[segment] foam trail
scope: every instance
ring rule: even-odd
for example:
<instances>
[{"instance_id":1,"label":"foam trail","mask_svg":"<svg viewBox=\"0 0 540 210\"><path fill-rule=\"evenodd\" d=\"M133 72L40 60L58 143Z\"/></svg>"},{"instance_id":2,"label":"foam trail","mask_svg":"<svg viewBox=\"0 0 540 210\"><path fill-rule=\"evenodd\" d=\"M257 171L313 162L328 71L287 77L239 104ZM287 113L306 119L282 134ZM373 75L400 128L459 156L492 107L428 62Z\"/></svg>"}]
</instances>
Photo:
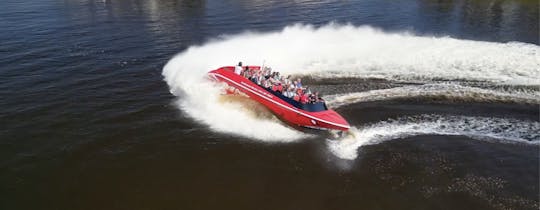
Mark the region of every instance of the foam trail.
<instances>
[{"instance_id":1,"label":"foam trail","mask_svg":"<svg viewBox=\"0 0 540 210\"><path fill-rule=\"evenodd\" d=\"M333 108L355 103L396 99L403 98L425 97L434 98L444 97L444 100L456 100L482 102L491 102L495 101L502 102L507 102L533 104L540 104L540 92L536 91L511 91L491 90L474 87L470 87L449 83L444 83L442 84L433 84L415 85L368 91L325 96L328 105Z\"/></svg>"},{"instance_id":2,"label":"foam trail","mask_svg":"<svg viewBox=\"0 0 540 210\"><path fill-rule=\"evenodd\" d=\"M512 85L536 85L540 79L540 47L534 44L516 43L496 43L461 40L445 37L421 37L406 33L387 33L368 26L359 26L330 24L319 28L307 25L295 25L286 27L281 31L265 33L246 32L238 35L224 36L208 42L201 46L193 46L171 59L165 66L162 73L173 94L179 97L178 107L193 118L217 131L235 134L266 141L292 141L306 137L304 134L293 130L274 120L261 120L243 111L241 106L225 105L216 100L217 88L204 82L208 71L226 65L232 65L239 61L253 65L265 62L284 74L309 74L322 77L346 77L350 76L386 78L392 80L463 80L486 81Z\"/></svg>"},{"instance_id":3,"label":"foam trail","mask_svg":"<svg viewBox=\"0 0 540 210\"><path fill-rule=\"evenodd\" d=\"M417 36L407 33L386 33L368 26L359 26L331 24L317 28L307 25L295 25L286 27L282 31L262 34L248 33L228 37L205 45L196 49L203 55L216 60L208 62L218 65L241 59L249 63L261 63L264 58L277 70L287 74L308 74L324 77L348 77L352 76L384 78L394 80L450 80L487 81L508 84L530 85L539 84L540 78L540 47L534 44L516 43L498 43L462 40L446 37L425 37Z\"/></svg>"},{"instance_id":4,"label":"foam trail","mask_svg":"<svg viewBox=\"0 0 540 210\"><path fill-rule=\"evenodd\" d=\"M344 159L355 159L357 156L357 149L362 146L380 143L384 141L420 135L461 135L480 140L494 140L508 142L517 142L535 144L540 144L540 123L510 119L480 117L458 116L424 115L419 116L405 117L394 120L383 121L375 124L363 127L350 129L352 134L341 140L328 140L327 143L330 151L338 157Z\"/></svg>"}]
</instances>

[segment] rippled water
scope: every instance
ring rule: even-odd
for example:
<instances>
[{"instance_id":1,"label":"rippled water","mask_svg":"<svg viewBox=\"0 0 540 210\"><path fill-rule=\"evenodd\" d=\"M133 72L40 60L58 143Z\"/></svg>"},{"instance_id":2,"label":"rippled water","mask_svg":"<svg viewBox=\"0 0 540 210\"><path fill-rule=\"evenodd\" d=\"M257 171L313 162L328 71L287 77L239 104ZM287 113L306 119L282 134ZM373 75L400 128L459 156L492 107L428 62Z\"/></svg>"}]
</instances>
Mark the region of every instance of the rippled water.
<instances>
[{"instance_id":1,"label":"rippled water","mask_svg":"<svg viewBox=\"0 0 540 210\"><path fill-rule=\"evenodd\" d=\"M525 0L501 1L460 0L440 2L415 0L395 1L230 1L200 0L105 1L44 0L25 2L8 0L0 2L0 79L0 209L359 209L539 209L539 111L540 91L539 2ZM338 142L292 130L266 114L258 105L241 100L213 97L214 87L202 81L205 72L221 65L230 65L239 61L256 64L267 63L284 73L305 77L305 83L322 92L329 103L354 126L353 136Z\"/></svg>"}]
</instances>

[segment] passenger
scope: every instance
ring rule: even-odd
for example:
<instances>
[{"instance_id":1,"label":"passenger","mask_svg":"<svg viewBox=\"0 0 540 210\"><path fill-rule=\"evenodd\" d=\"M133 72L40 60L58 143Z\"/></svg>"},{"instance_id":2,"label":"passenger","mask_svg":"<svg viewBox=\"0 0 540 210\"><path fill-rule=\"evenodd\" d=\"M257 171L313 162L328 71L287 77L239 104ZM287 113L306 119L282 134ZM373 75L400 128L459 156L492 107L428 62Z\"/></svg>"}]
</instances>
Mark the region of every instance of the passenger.
<instances>
[{"instance_id":1,"label":"passenger","mask_svg":"<svg viewBox=\"0 0 540 210\"><path fill-rule=\"evenodd\" d=\"M290 79L286 78L285 77L285 82L287 87L292 86L292 81Z\"/></svg>"},{"instance_id":2,"label":"passenger","mask_svg":"<svg viewBox=\"0 0 540 210\"><path fill-rule=\"evenodd\" d=\"M280 81L280 74L281 73L277 72L276 73L273 78L275 79L273 80Z\"/></svg>"},{"instance_id":3,"label":"passenger","mask_svg":"<svg viewBox=\"0 0 540 210\"><path fill-rule=\"evenodd\" d=\"M289 98L293 98L295 95L294 88L288 87L287 91L288 89L288 96Z\"/></svg>"},{"instance_id":4,"label":"passenger","mask_svg":"<svg viewBox=\"0 0 540 210\"><path fill-rule=\"evenodd\" d=\"M234 73L238 75L241 75L243 67L242 69L242 62L239 62L237 66L235 68Z\"/></svg>"},{"instance_id":5,"label":"passenger","mask_svg":"<svg viewBox=\"0 0 540 210\"><path fill-rule=\"evenodd\" d=\"M322 101L322 98L320 98L319 93L320 92L315 92L315 96L316 102L317 103Z\"/></svg>"},{"instance_id":6,"label":"passenger","mask_svg":"<svg viewBox=\"0 0 540 210\"><path fill-rule=\"evenodd\" d=\"M314 94L309 94L309 102L312 103L316 103L316 98Z\"/></svg>"},{"instance_id":7,"label":"passenger","mask_svg":"<svg viewBox=\"0 0 540 210\"><path fill-rule=\"evenodd\" d=\"M286 88L284 92L283 93L284 96L289 98L290 96L290 91Z\"/></svg>"},{"instance_id":8,"label":"passenger","mask_svg":"<svg viewBox=\"0 0 540 210\"><path fill-rule=\"evenodd\" d=\"M297 82L296 86L297 84L297 88L302 88L302 85L301 80L299 77L296 82Z\"/></svg>"},{"instance_id":9,"label":"passenger","mask_svg":"<svg viewBox=\"0 0 540 210\"><path fill-rule=\"evenodd\" d=\"M277 92L277 86L278 85L274 84L271 86L272 88L271 87L272 91Z\"/></svg>"},{"instance_id":10,"label":"passenger","mask_svg":"<svg viewBox=\"0 0 540 210\"><path fill-rule=\"evenodd\" d=\"M242 71L241 69L241 75L246 78L249 78L249 72L247 71Z\"/></svg>"},{"instance_id":11,"label":"passenger","mask_svg":"<svg viewBox=\"0 0 540 210\"><path fill-rule=\"evenodd\" d=\"M270 83L269 80L264 80L263 83L263 87L265 88L269 88L270 87Z\"/></svg>"},{"instance_id":12,"label":"passenger","mask_svg":"<svg viewBox=\"0 0 540 210\"><path fill-rule=\"evenodd\" d=\"M295 85L290 82L289 81L290 85L289 83L289 88L293 89L291 90L294 94L296 87L295 89Z\"/></svg>"},{"instance_id":13,"label":"passenger","mask_svg":"<svg viewBox=\"0 0 540 210\"><path fill-rule=\"evenodd\" d=\"M258 84L258 77L255 73L254 75L252 75L250 80L254 83L257 84Z\"/></svg>"},{"instance_id":14,"label":"passenger","mask_svg":"<svg viewBox=\"0 0 540 210\"><path fill-rule=\"evenodd\" d=\"M271 72L271 73L268 78L268 79L270 82L275 83L275 80L273 79L275 74L275 72Z\"/></svg>"},{"instance_id":15,"label":"passenger","mask_svg":"<svg viewBox=\"0 0 540 210\"><path fill-rule=\"evenodd\" d=\"M277 88L277 92L282 93L283 93L283 87L281 83L279 82L278 81Z\"/></svg>"},{"instance_id":16,"label":"passenger","mask_svg":"<svg viewBox=\"0 0 540 210\"><path fill-rule=\"evenodd\" d=\"M293 100L300 102L300 96L296 94L293 96Z\"/></svg>"},{"instance_id":17,"label":"passenger","mask_svg":"<svg viewBox=\"0 0 540 210\"><path fill-rule=\"evenodd\" d=\"M249 70L244 71L246 72L246 78L251 79L252 74L251 73Z\"/></svg>"},{"instance_id":18,"label":"passenger","mask_svg":"<svg viewBox=\"0 0 540 210\"><path fill-rule=\"evenodd\" d=\"M257 84L259 85L262 85L262 80L263 82L264 78L260 72L259 73L257 78L258 78Z\"/></svg>"},{"instance_id":19,"label":"passenger","mask_svg":"<svg viewBox=\"0 0 540 210\"><path fill-rule=\"evenodd\" d=\"M264 75L265 79L269 79L271 77L271 73L269 69L266 69L264 73Z\"/></svg>"},{"instance_id":20,"label":"passenger","mask_svg":"<svg viewBox=\"0 0 540 210\"><path fill-rule=\"evenodd\" d=\"M309 101L308 96L307 94L302 94L300 98L300 102L303 104L305 104Z\"/></svg>"},{"instance_id":21,"label":"passenger","mask_svg":"<svg viewBox=\"0 0 540 210\"><path fill-rule=\"evenodd\" d=\"M294 98L296 95L296 89L289 87L289 91L291 92L291 98Z\"/></svg>"},{"instance_id":22,"label":"passenger","mask_svg":"<svg viewBox=\"0 0 540 210\"><path fill-rule=\"evenodd\" d=\"M296 90L296 94L300 96L303 94L303 90L301 88L297 88Z\"/></svg>"}]
</instances>

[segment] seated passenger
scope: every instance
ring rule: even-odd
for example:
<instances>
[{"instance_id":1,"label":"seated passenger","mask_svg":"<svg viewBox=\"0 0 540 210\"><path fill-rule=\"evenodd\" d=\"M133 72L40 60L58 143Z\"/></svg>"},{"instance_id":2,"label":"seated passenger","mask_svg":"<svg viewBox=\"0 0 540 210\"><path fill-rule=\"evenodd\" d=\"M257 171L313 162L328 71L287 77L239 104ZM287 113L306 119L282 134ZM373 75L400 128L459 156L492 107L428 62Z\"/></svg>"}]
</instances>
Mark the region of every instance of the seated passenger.
<instances>
[{"instance_id":1,"label":"seated passenger","mask_svg":"<svg viewBox=\"0 0 540 210\"><path fill-rule=\"evenodd\" d=\"M300 98L300 102L303 104L305 104L309 101L308 96L307 94L302 94Z\"/></svg>"},{"instance_id":2,"label":"seated passenger","mask_svg":"<svg viewBox=\"0 0 540 210\"><path fill-rule=\"evenodd\" d=\"M277 88L277 92L282 93L283 93L283 87L281 83L279 82L278 82L277 86L276 90Z\"/></svg>"},{"instance_id":3,"label":"seated passenger","mask_svg":"<svg viewBox=\"0 0 540 210\"><path fill-rule=\"evenodd\" d=\"M263 78L262 73L261 75L259 71L259 74L257 78L257 83L258 85L262 85L262 81L264 80L264 76Z\"/></svg>"},{"instance_id":4,"label":"seated passenger","mask_svg":"<svg viewBox=\"0 0 540 210\"><path fill-rule=\"evenodd\" d=\"M300 96L301 95L303 94L303 90L301 88L297 88L296 90L296 94Z\"/></svg>"},{"instance_id":5,"label":"seated passenger","mask_svg":"<svg viewBox=\"0 0 540 210\"><path fill-rule=\"evenodd\" d=\"M302 85L301 80L299 77L296 82L297 89L298 88L302 88Z\"/></svg>"},{"instance_id":6,"label":"seated passenger","mask_svg":"<svg viewBox=\"0 0 540 210\"><path fill-rule=\"evenodd\" d=\"M304 89L303 87L305 93L309 95L312 93L309 87L307 86L306 85Z\"/></svg>"},{"instance_id":7,"label":"seated passenger","mask_svg":"<svg viewBox=\"0 0 540 210\"><path fill-rule=\"evenodd\" d=\"M293 89L289 87L289 89L288 87L284 93L285 96L289 98L293 98L294 96L294 92L293 92L294 90Z\"/></svg>"},{"instance_id":8,"label":"seated passenger","mask_svg":"<svg viewBox=\"0 0 540 210\"><path fill-rule=\"evenodd\" d=\"M262 84L264 88L269 88L270 86L270 82L269 81L265 79L266 80L263 80Z\"/></svg>"},{"instance_id":9,"label":"seated passenger","mask_svg":"<svg viewBox=\"0 0 540 210\"><path fill-rule=\"evenodd\" d=\"M309 94L309 102L312 103L316 103L316 98L314 94Z\"/></svg>"},{"instance_id":10,"label":"seated passenger","mask_svg":"<svg viewBox=\"0 0 540 210\"><path fill-rule=\"evenodd\" d=\"M268 80L273 83L277 83L278 82L274 79L276 72L271 72L273 73L269 76Z\"/></svg>"},{"instance_id":11,"label":"seated passenger","mask_svg":"<svg viewBox=\"0 0 540 210\"><path fill-rule=\"evenodd\" d=\"M294 84L290 83L289 86L289 88L293 89L291 90L294 94L296 87Z\"/></svg>"},{"instance_id":12,"label":"seated passenger","mask_svg":"<svg viewBox=\"0 0 540 210\"><path fill-rule=\"evenodd\" d=\"M315 103L317 103L321 101L322 100L319 95L319 92L315 92L314 96L315 100Z\"/></svg>"},{"instance_id":13,"label":"seated passenger","mask_svg":"<svg viewBox=\"0 0 540 210\"><path fill-rule=\"evenodd\" d=\"M276 72L273 78L275 79L273 80L280 81L280 73L278 72Z\"/></svg>"},{"instance_id":14,"label":"seated passenger","mask_svg":"<svg viewBox=\"0 0 540 210\"><path fill-rule=\"evenodd\" d=\"M283 96L288 97L289 97L290 93L286 88L283 93Z\"/></svg>"},{"instance_id":15,"label":"seated passenger","mask_svg":"<svg viewBox=\"0 0 540 210\"><path fill-rule=\"evenodd\" d=\"M252 75L250 80L254 83L257 84L258 84L258 77L256 75Z\"/></svg>"}]
</instances>

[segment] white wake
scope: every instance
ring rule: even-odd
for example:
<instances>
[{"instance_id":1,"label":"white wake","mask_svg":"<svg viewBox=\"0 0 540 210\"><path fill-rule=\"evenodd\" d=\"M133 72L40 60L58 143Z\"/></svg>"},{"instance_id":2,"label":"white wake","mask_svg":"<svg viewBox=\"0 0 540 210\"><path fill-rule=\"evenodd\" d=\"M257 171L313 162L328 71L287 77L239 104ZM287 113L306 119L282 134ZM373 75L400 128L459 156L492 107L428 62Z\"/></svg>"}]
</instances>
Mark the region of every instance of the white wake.
<instances>
[{"instance_id":1,"label":"white wake","mask_svg":"<svg viewBox=\"0 0 540 210\"><path fill-rule=\"evenodd\" d=\"M535 144L540 144L540 122L524 121L514 119L482 117L457 116L425 115L404 117L392 120L382 121L374 124L356 128L352 128L349 135L343 139L339 140L326 140L330 151L338 157L344 159L356 159L358 148L362 146L380 143L384 141L420 135L460 135L469 137L480 140L493 140L511 142L517 142Z\"/></svg>"},{"instance_id":2,"label":"white wake","mask_svg":"<svg viewBox=\"0 0 540 210\"><path fill-rule=\"evenodd\" d=\"M342 94L330 95L325 97L328 105L333 108L355 103L396 99L423 97L429 97L435 99L440 98L444 98L444 101L449 101L453 100L462 101L487 102L508 102L534 104L540 104L540 92L536 91L520 90L505 91L503 90L495 90L464 86L458 84L446 83L439 83L437 84L411 85L386 89L373 90L361 92L357 92Z\"/></svg>"}]
</instances>

